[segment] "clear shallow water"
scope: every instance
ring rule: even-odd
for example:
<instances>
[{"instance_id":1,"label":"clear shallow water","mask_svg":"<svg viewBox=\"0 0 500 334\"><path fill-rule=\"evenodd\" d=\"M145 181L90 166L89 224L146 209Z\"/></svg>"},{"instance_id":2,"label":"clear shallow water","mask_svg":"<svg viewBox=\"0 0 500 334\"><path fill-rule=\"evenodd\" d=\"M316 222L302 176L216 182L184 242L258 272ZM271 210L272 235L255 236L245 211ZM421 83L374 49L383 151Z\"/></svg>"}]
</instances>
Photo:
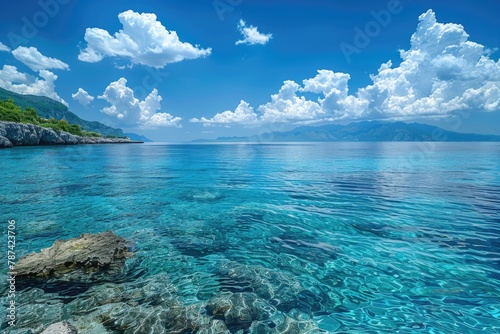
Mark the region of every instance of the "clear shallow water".
<instances>
[{"instance_id":1,"label":"clear shallow water","mask_svg":"<svg viewBox=\"0 0 500 334\"><path fill-rule=\"evenodd\" d=\"M270 306L258 311L271 313L267 320L287 316L312 322L325 332L374 333L378 332L469 333L500 333L500 143L333 143L329 144L242 145L116 145L20 148L0 151L0 212L5 234L7 219L17 220L17 252L22 255L51 246L55 240L111 230L133 242L136 256L128 262L128 273L121 283L142 281L163 276L175 290L176 298L184 305L202 305L215 296L228 293L252 293ZM50 297L66 304L85 299L85 293L68 285L66 293L59 286ZM50 321L75 315L63 308L64 312L55 312ZM230 328L234 333L251 325ZM5 261L1 262L2 275L6 272ZM85 315L85 308L81 307L79 315Z\"/></svg>"}]
</instances>

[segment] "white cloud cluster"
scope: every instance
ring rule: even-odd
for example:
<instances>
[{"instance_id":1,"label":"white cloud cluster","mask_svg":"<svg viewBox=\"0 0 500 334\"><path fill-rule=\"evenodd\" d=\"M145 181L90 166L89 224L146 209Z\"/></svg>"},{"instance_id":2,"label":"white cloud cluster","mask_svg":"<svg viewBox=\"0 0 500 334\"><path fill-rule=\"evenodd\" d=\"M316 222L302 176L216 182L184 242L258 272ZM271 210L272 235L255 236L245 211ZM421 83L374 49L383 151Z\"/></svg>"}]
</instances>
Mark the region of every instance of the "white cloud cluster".
<instances>
[{"instance_id":1,"label":"white cloud cluster","mask_svg":"<svg viewBox=\"0 0 500 334\"><path fill-rule=\"evenodd\" d=\"M247 26L245 20L240 20L238 24L238 28L239 32L243 35L243 39L239 40L235 43L236 45L243 44L255 45L257 44L264 45L268 43L272 37L272 34L263 34L259 32L257 27L251 25Z\"/></svg>"},{"instance_id":2,"label":"white cloud cluster","mask_svg":"<svg viewBox=\"0 0 500 334\"><path fill-rule=\"evenodd\" d=\"M8 65L4 65L2 69L0 69L0 87L20 94L42 96L46 96L62 103L68 106L68 105L55 91L55 81L58 77L52 72L45 70L39 70L39 78L22 72L19 72L15 66Z\"/></svg>"},{"instance_id":3,"label":"white cloud cluster","mask_svg":"<svg viewBox=\"0 0 500 334\"><path fill-rule=\"evenodd\" d=\"M65 63L58 59L45 56L39 52L37 48L33 47L23 47L21 46L16 49L12 51L12 55L17 59L34 71L54 69L69 70L69 65Z\"/></svg>"},{"instance_id":4,"label":"white cloud cluster","mask_svg":"<svg viewBox=\"0 0 500 334\"><path fill-rule=\"evenodd\" d=\"M82 105L84 106L88 106L95 98L88 93L88 92L81 88L79 88L77 92L78 93L72 94L72 98L77 101Z\"/></svg>"},{"instance_id":5,"label":"white cloud cluster","mask_svg":"<svg viewBox=\"0 0 500 334\"><path fill-rule=\"evenodd\" d=\"M136 125L148 127L171 126L180 127L181 118L173 116L167 113L156 113L161 108L160 104L162 97L158 95L158 91L155 89L141 102L135 97L134 92L131 88L127 87L127 79L121 78L117 81L110 83L101 96L97 97L106 101L112 105L101 110L106 114L117 117L123 124L132 125Z\"/></svg>"},{"instance_id":6,"label":"white cloud cluster","mask_svg":"<svg viewBox=\"0 0 500 334\"><path fill-rule=\"evenodd\" d=\"M447 24L437 23L434 11L430 10L419 17L420 22L411 39L411 48L407 51L399 51L403 62L397 67L393 67L390 61L380 67L377 75L371 76L373 84L359 90L357 98L370 102L363 114L372 117L384 116L388 117L409 118L417 116L442 116L462 110L496 111L500 109L500 62L490 58L491 54L484 46L468 40L469 36L461 25L449 23Z\"/></svg>"},{"instance_id":7,"label":"white cloud cluster","mask_svg":"<svg viewBox=\"0 0 500 334\"><path fill-rule=\"evenodd\" d=\"M443 24L436 21L435 13L431 9L420 16L416 32L412 35L410 50L400 50L401 63L394 67L391 61L381 65L377 74L369 76L373 83L360 89L354 94L349 94L348 82L351 75L321 69L314 78L303 80L302 85L289 81L285 81L279 93L271 96L271 101L257 108L260 114L254 114L250 124L272 122L285 122L302 123L348 119L401 119L406 120L424 117L445 117L462 110L481 111L500 111L500 60L491 59L491 52L482 45L468 40L469 36L461 25L451 23ZM203 118L197 120L207 125L228 124L230 110L210 118ZM316 100L308 100L300 93L317 94Z\"/></svg>"},{"instance_id":8,"label":"white cloud cluster","mask_svg":"<svg viewBox=\"0 0 500 334\"><path fill-rule=\"evenodd\" d=\"M6 52L10 52L10 48L1 42L0 43L0 52L2 51Z\"/></svg>"},{"instance_id":9,"label":"white cloud cluster","mask_svg":"<svg viewBox=\"0 0 500 334\"><path fill-rule=\"evenodd\" d=\"M241 100L239 104L236 108L234 112L229 110L216 115L210 119L203 117L200 119L194 118L190 120L190 122L199 123L203 123L205 127L214 124L254 124L258 122L257 114L255 113L253 108L245 101Z\"/></svg>"},{"instance_id":10,"label":"white cloud cluster","mask_svg":"<svg viewBox=\"0 0 500 334\"><path fill-rule=\"evenodd\" d=\"M306 121L316 119L322 115L324 111L318 103L313 101L308 100L303 96L298 96L297 94L301 87L293 81L286 80L278 93L271 96L271 101L259 107L258 109L262 114L260 118L262 122L273 122Z\"/></svg>"},{"instance_id":11,"label":"white cloud cluster","mask_svg":"<svg viewBox=\"0 0 500 334\"><path fill-rule=\"evenodd\" d=\"M4 65L0 72L0 87L20 94L41 96L45 96L60 102L68 106L68 103L61 98L55 91L55 81L59 77L47 69L56 69L69 70L69 65L55 58L46 57L42 54L34 47L19 47L12 51L5 44L0 43L0 51L11 52L14 57L35 72L38 72L39 77L18 71L17 67L10 65Z\"/></svg>"},{"instance_id":12,"label":"white cloud cluster","mask_svg":"<svg viewBox=\"0 0 500 334\"><path fill-rule=\"evenodd\" d=\"M156 14L144 13L140 14L130 10L118 14L119 20L124 27L112 36L108 31L97 28L87 28L84 39L87 43L87 47L80 52L78 59L85 62L99 62L105 57L119 57L128 58L134 64L139 64L157 68L161 68L170 63L174 63L187 59L194 59L207 56L211 54L211 48L202 49L197 45L194 46L189 43L181 42L176 32L167 30L157 19Z\"/></svg>"}]
</instances>

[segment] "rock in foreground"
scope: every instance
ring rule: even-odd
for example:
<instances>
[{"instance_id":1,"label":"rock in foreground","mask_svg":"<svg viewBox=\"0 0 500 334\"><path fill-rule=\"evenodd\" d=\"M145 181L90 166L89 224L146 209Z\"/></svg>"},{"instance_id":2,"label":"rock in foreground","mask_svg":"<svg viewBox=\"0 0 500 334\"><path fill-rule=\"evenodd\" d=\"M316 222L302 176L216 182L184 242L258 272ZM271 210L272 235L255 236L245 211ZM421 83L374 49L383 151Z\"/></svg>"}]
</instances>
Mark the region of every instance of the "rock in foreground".
<instances>
[{"instance_id":1,"label":"rock in foreground","mask_svg":"<svg viewBox=\"0 0 500 334\"><path fill-rule=\"evenodd\" d=\"M46 328L41 334L77 334L77 331L75 327L67 322L63 321L65 322L61 322L53 324Z\"/></svg>"},{"instance_id":2,"label":"rock in foreground","mask_svg":"<svg viewBox=\"0 0 500 334\"><path fill-rule=\"evenodd\" d=\"M17 279L50 279L52 278L66 280L87 281L91 281L93 277L98 277L101 275L116 275L121 273L126 259L134 255L128 251L128 243L124 238L117 236L110 231L97 234L84 234L77 238L64 241L57 240L52 247L44 249L37 253L30 254L20 259L15 268L17 275Z\"/></svg>"}]
</instances>

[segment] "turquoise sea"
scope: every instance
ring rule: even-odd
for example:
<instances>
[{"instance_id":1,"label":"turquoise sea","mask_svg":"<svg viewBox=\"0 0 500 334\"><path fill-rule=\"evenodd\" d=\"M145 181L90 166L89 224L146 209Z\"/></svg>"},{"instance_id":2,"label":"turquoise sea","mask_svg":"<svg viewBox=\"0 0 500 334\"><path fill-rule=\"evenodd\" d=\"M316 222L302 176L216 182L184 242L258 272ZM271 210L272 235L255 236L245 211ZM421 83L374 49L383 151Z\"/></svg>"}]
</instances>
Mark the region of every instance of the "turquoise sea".
<instances>
[{"instance_id":1,"label":"turquoise sea","mask_svg":"<svg viewBox=\"0 0 500 334\"><path fill-rule=\"evenodd\" d=\"M53 282L32 286L19 284L18 325L15 329L7 327L4 321L0 330L15 333L38 333L49 324L65 319L90 326L87 333L210 333L217 333L221 320L231 333L500 333L500 143L300 143L296 144L153 144L41 147L19 147L0 151L0 213L3 243L6 254L8 220L16 219L18 257L48 247L56 241L109 230L131 241L135 257L127 261L126 272L115 281L85 286ZM161 310L169 309L164 300L174 300L186 318L197 316L211 322L202 332L188 326L182 330L171 328ZM228 318L210 311L206 304L215 298L241 301L240 318ZM2 282L7 278L7 262L5 257L0 266ZM97 303L98 296L108 296L110 290L116 298ZM4 306L0 313L6 319Z\"/></svg>"}]
</instances>

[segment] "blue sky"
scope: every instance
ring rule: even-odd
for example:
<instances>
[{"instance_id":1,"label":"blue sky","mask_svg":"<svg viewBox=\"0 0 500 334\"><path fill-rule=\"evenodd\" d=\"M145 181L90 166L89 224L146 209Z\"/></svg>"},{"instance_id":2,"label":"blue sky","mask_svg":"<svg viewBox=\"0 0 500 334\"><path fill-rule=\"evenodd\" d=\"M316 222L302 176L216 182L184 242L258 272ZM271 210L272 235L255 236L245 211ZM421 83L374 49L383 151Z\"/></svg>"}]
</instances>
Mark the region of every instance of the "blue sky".
<instances>
[{"instance_id":1,"label":"blue sky","mask_svg":"<svg viewBox=\"0 0 500 334\"><path fill-rule=\"evenodd\" d=\"M161 141L180 141L221 136L247 135L265 131L286 130L304 124L344 123L367 119L416 121L439 125L458 132L500 133L500 65L499 61L500 33L500 3L495 0L455 1L453 5L439 1L379 0L353 1L268 1L254 0L130 1L22 0L3 4L0 19L0 86L22 93L44 95L65 101L73 112L85 119L95 120Z\"/></svg>"}]
</instances>

